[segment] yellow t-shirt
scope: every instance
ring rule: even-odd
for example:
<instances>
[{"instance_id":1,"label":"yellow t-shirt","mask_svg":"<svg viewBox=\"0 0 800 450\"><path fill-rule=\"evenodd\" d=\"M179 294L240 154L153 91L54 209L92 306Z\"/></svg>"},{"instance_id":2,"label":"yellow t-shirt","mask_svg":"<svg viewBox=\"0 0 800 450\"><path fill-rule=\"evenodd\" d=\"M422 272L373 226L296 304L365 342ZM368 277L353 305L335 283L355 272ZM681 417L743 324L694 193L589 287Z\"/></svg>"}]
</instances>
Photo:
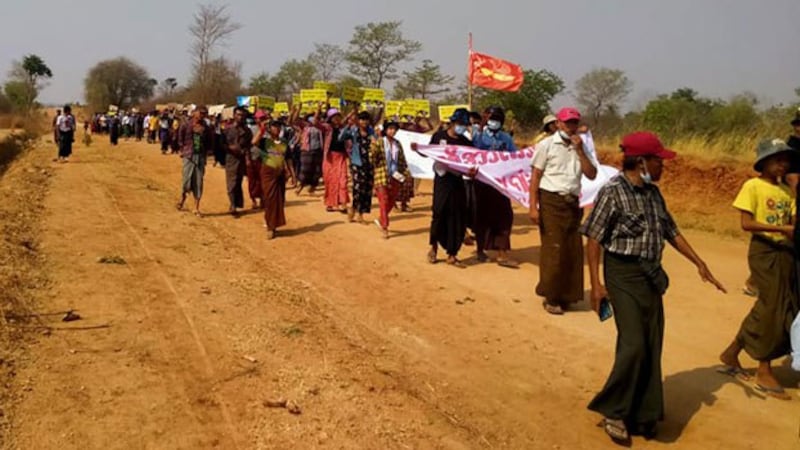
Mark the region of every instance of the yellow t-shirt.
<instances>
[{"instance_id":1,"label":"yellow t-shirt","mask_svg":"<svg viewBox=\"0 0 800 450\"><path fill-rule=\"evenodd\" d=\"M158 117L152 117L150 118L149 129L151 131L155 131L158 129L159 121Z\"/></svg>"},{"instance_id":2,"label":"yellow t-shirt","mask_svg":"<svg viewBox=\"0 0 800 450\"><path fill-rule=\"evenodd\" d=\"M760 178L753 178L744 183L733 204L733 208L751 213L758 223L776 226L792 225L796 211L796 206L792 194L791 188L784 184L773 184ZM763 233L757 233L776 242L788 240L786 236L780 233Z\"/></svg>"}]
</instances>

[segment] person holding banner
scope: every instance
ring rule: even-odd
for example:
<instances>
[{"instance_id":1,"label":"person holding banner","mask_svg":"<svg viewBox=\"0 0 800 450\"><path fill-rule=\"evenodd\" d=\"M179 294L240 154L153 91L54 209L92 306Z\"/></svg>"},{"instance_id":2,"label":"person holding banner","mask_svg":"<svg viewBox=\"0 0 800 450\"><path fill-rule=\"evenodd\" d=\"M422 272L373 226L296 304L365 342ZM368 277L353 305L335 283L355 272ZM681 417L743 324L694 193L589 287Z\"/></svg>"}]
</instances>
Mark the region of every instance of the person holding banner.
<instances>
[{"instance_id":1,"label":"person holding banner","mask_svg":"<svg viewBox=\"0 0 800 450\"><path fill-rule=\"evenodd\" d=\"M264 210L265 226L267 230L267 240L274 239L277 229L286 224L285 213L285 196L287 176L287 164L286 157L288 149L288 143L281 135L283 124L279 121L271 120L266 128L260 128L258 133L254 138L259 144L261 167L262 206Z\"/></svg>"},{"instance_id":2,"label":"person holding banner","mask_svg":"<svg viewBox=\"0 0 800 450\"><path fill-rule=\"evenodd\" d=\"M375 191L379 201L380 209L380 218L375 221L381 230L383 239L389 239L389 215L395 206L402 188L410 177L402 146L395 136L400 127L399 123L392 121L386 121L383 126L383 137L374 140L370 152L370 157L374 170Z\"/></svg>"},{"instance_id":3,"label":"person holding banner","mask_svg":"<svg viewBox=\"0 0 800 450\"><path fill-rule=\"evenodd\" d=\"M420 180L416 180L409 175L403 183L397 196L397 200L401 203L400 211L409 213L414 211L409 205L419 187ZM405 123L400 125L402 130L418 133L428 133L434 128L428 117L421 115L417 115L414 121Z\"/></svg>"},{"instance_id":4,"label":"person holding banner","mask_svg":"<svg viewBox=\"0 0 800 450\"><path fill-rule=\"evenodd\" d=\"M433 165L435 173L433 194L432 217L429 241L431 248L427 256L429 263L433 264L437 263L437 253L439 244L447 251L447 264L459 268L467 267L457 257L465 237L467 216L466 189L461 174L449 171L445 165L438 162ZM469 147L473 145L464 135L469 124L469 112L465 109L461 108L456 110L450 118L450 124L448 128L434 134L431 139L430 144L451 145ZM415 146L411 148L416 151Z\"/></svg>"},{"instance_id":5,"label":"person holding banner","mask_svg":"<svg viewBox=\"0 0 800 450\"><path fill-rule=\"evenodd\" d=\"M371 212L372 197L374 182L374 172L370 152L375 136L374 130L371 125L371 115L365 111L361 111L357 117L357 125L352 125L343 129L341 137L347 144L349 151L351 164L350 165L353 183L352 188L352 205L348 210L348 218L349 222L355 222L355 214L359 223L364 223L363 215Z\"/></svg>"},{"instance_id":6,"label":"person holding banner","mask_svg":"<svg viewBox=\"0 0 800 450\"><path fill-rule=\"evenodd\" d=\"M477 257L480 262L486 262L489 258L484 251L493 250L498 251L497 262L499 266L511 268L519 268L519 263L509 258L511 229L513 225L513 211L510 199L492 187L482 182L475 180L473 184L474 190L474 205L475 211L473 227L476 236L477 246ZM494 108L490 114L485 126L473 135L473 146L481 150L515 152L517 148L511 136L503 130L505 119L505 112L500 108Z\"/></svg>"},{"instance_id":7,"label":"person holding banner","mask_svg":"<svg viewBox=\"0 0 800 450\"><path fill-rule=\"evenodd\" d=\"M226 178L226 184L229 202L229 211L234 217L238 216L237 208L244 208L244 196L242 187L242 183L246 172L246 158L250 156L250 149L252 145L253 137L252 133L246 124L247 111L241 107L237 107L234 113L234 124L225 131L225 144L226 154L224 167Z\"/></svg>"},{"instance_id":8,"label":"person holding banner","mask_svg":"<svg viewBox=\"0 0 800 450\"><path fill-rule=\"evenodd\" d=\"M347 206L350 201L347 187L348 169L348 157L345 143L341 136L343 129L343 116L337 108L331 108L326 114L327 122L314 124L323 131L323 150L324 154L323 169L323 176L325 187L325 205L328 212L338 211L347 214Z\"/></svg>"},{"instance_id":9,"label":"person holding banner","mask_svg":"<svg viewBox=\"0 0 800 450\"><path fill-rule=\"evenodd\" d=\"M536 294L544 298L543 307L550 314L561 315L569 305L583 300L584 290L583 263L583 244L579 229L583 213L579 204L582 174L591 180L595 179L598 171L584 150L583 142L577 132L582 117L575 108L564 108L557 113L559 131L537 144L532 163L532 174L530 184L530 217L533 223L539 226L541 238L540 281L536 289Z\"/></svg>"},{"instance_id":10,"label":"person holding banner","mask_svg":"<svg viewBox=\"0 0 800 450\"><path fill-rule=\"evenodd\" d=\"M183 166L182 167L182 188L181 199L177 206L178 211L183 209L187 196L191 192L195 200L195 216L202 217L200 210L200 203L203 191L203 185L207 154L212 151L214 138L212 129L205 120L208 112L206 106L200 106L194 110L192 119L183 124L179 132L179 141L181 145Z\"/></svg>"}]
</instances>

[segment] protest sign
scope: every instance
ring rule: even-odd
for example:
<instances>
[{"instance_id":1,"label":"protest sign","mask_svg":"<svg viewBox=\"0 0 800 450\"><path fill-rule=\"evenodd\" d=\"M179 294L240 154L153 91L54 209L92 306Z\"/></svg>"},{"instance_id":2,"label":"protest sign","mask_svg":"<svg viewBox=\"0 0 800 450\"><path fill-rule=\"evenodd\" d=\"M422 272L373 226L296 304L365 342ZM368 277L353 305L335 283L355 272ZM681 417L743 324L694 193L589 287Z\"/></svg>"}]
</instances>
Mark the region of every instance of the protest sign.
<instances>
[{"instance_id":1,"label":"protest sign","mask_svg":"<svg viewBox=\"0 0 800 450\"><path fill-rule=\"evenodd\" d=\"M447 122L456 110L462 108L469 109L469 105L440 105L438 108L439 120L443 122Z\"/></svg>"}]
</instances>

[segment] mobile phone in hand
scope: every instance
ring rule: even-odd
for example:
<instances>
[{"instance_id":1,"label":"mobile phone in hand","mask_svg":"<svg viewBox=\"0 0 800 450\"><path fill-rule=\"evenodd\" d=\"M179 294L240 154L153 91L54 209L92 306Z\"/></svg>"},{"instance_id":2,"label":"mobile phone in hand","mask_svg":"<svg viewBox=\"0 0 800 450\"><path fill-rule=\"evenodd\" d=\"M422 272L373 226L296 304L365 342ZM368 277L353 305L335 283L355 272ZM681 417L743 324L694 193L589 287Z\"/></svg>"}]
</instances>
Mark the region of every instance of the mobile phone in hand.
<instances>
[{"instance_id":1,"label":"mobile phone in hand","mask_svg":"<svg viewBox=\"0 0 800 450\"><path fill-rule=\"evenodd\" d=\"M598 314L601 322L603 322L609 319L613 316L613 310L609 301L607 298L603 298L600 303Z\"/></svg>"}]
</instances>

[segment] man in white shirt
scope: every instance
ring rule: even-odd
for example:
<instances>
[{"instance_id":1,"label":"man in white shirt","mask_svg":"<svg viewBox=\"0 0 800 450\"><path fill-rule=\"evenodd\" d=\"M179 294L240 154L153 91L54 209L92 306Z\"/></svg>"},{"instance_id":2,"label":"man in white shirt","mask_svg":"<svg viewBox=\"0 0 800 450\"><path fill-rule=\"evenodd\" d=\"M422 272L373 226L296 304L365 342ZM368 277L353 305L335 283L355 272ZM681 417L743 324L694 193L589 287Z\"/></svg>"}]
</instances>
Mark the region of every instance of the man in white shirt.
<instances>
[{"instance_id":1,"label":"man in white shirt","mask_svg":"<svg viewBox=\"0 0 800 450\"><path fill-rule=\"evenodd\" d=\"M575 108L563 108L557 115L558 131L537 144L532 164L532 174L530 188L530 217L534 224L539 226L541 238L540 269L540 280L536 290L537 295L544 297L543 307L550 314L561 315L569 305L583 300L584 287L583 272L583 243L579 230L583 212L579 205L581 189L581 178L584 174L591 181L597 176L597 169L584 150L583 143L578 133L581 115Z\"/></svg>"},{"instance_id":2,"label":"man in white shirt","mask_svg":"<svg viewBox=\"0 0 800 450\"><path fill-rule=\"evenodd\" d=\"M74 140L75 124L75 119L71 112L71 106L66 105L63 110L62 114L56 119L56 130L58 137L58 148L59 146L58 159L59 162L67 162L72 152L72 144Z\"/></svg>"}]
</instances>

